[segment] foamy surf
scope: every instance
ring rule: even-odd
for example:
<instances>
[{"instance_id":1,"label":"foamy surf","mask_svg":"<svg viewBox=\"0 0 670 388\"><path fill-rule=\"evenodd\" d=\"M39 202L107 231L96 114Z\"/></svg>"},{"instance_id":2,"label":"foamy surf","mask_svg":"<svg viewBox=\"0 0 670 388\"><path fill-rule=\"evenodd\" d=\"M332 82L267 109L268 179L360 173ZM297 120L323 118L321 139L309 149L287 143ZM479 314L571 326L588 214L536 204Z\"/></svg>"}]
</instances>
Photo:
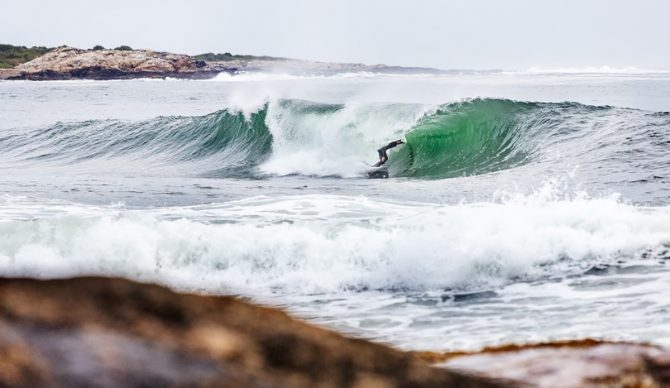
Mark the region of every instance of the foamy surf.
<instances>
[{"instance_id":1,"label":"foamy surf","mask_svg":"<svg viewBox=\"0 0 670 388\"><path fill-rule=\"evenodd\" d=\"M595 265L613 264L623 259L662 258L670 247L670 209L663 207L637 207L606 198L545 201L524 197L501 203L479 203L443 205L396 203L365 198L330 196L299 196L277 199L261 198L216 205L155 210L126 210L115 208L81 208L69 204L65 215L43 216L33 204L14 205L16 214L36 213L32 221L5 221L0 226L3 238L0 244L1 271L7 274L51 277L84 274L122 275L176 286L218 292L226 284L226 291L268 293L278 291L301 294L393 289L420 290L496 288L512 282L537 280L546 277L580 274Z\"/></svg>"}]
</instances>

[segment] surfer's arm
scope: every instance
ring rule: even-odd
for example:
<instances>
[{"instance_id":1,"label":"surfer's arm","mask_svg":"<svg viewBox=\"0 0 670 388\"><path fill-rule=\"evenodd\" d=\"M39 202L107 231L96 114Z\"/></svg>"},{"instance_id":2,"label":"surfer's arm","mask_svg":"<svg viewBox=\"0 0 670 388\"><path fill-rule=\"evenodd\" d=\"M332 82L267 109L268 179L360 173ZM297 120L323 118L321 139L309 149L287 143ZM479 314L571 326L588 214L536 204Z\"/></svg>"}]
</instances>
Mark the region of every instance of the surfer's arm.
<instances>
[{"instance_id":1,"label":"surfer's arm","mask_svg":"<svg viewBox=\"0 0 670 388\"><path fill-rule=\"evenodd\" d=\"M381 155L386 153L387 150L395 147L399 145L404 143L400 138L399 140L393 141L389 143L385 146L379 149L378 148L378 153Z\"/></svg>"},{"instance_id":2,"label":"surfer's arm","mask_svg":"<svg viewBox=\"0 0 670 388\"><path fill-rule=\"evenodd\" d=\"M398 139L400 140L393 141L391 142L386 146L383 148L388 149L393 148L399 145L404 143L402 139Z\"/></svg>"},{"instance_id":3,"label":"surfer's arm","mask_svg":"<svg viewBox=\"0 0 670 388\"><path fill-rule=\"evenodd\" d=\"M405 143L400 138L399 140L393 141L378 150L379 158L380 158L379 162L373 165L373 167L378 167L384 164L388 159L386 152L388 149L393 148L400 144L401 144Z\"/></svg>"}]
</instances>

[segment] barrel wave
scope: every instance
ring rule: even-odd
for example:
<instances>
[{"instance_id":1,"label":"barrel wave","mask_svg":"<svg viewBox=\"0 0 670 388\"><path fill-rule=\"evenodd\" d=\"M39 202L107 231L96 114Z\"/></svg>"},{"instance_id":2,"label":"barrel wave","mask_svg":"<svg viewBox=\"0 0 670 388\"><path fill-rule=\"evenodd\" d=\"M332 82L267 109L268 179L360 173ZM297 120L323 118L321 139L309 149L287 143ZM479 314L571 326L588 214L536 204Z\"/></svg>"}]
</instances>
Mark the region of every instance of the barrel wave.
<instances>
[{"instance_id":1,"label":"barrel wave","mask_svg":"<svg viewBox=\"0 0 670 388\"><path fill-rule=\"evenodd\" d=\"M606 158L628 163L631 159L619 153L630 151L630 147L621 149L622 142L645 144L646 148L667 154L667 130L670 120L667 114L620 108L588 106L575 103L553 103L523 102L500 99L475 99L436 106L413 104L326 104L300 100L279 100L267 102L251 113L244 114L233 109L224 109L204 116L182 117L160 117L143 121L100 120L67 123L59 122L46 128L20 129L8 132L0 141L0 166L51 169L66 168L68 172L87 171L177 176L229 177L254 179L269 176L296 175L355 178L363 177L376 160L376 149L390 140L404 136L406 144L390 151L389 174L393 177L434 179L485 174L546 161L548 153L561 153L561 160L570 160L583 165L596 164Z\"/></svg>"},{"instance_id":2,"label":"barrel wave","mask_svg":"<svg viewBox=\"0 0 670 388\"><path fill-rule=\"evenodd\" d=\"M513 167L522 163L529 158L532 151L533 139L531 135L537 130L532 125L541 107L536 104L503 100L478 100L469 102L452 104L441 107L421 120L406 136L406 146L397 153L391 165L393 175L433 178L474 175Z\"/></svg>"}]
</instances>

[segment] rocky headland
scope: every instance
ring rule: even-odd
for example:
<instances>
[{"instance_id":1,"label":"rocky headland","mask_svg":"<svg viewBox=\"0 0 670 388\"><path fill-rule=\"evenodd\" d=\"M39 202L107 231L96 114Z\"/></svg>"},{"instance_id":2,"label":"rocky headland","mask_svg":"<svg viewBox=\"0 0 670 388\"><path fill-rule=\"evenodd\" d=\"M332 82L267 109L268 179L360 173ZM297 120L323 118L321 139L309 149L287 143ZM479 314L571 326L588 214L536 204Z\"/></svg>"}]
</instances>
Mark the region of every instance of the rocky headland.
<instances>
[{"instance_id":1,"label":"rocky headland","mask_svg":"<svg viewBox=\"0 0 670 388\"><path fill-rule=\"evenodd\" d=\"M110 278L79 278L56 280L0 278L0 386L84 387L197 386L247 387L465 387L523 386L600 387L670 387L670 351L652 345L583 341L493 348L471 353L403 352L364 340L347 338L339 334L301 322L276 309L256 306L233 297L182 294L160 286Z\"/></svg>"},{"instance_id":2,"label":"rocky headland","mask_svg":"<svg viewBox=\"0 0 670 388\"><path fill-rule=\"evenodd\" d=\"M0 79L13 80L59 80L82 79L104 80L142 78L164 78L199 79L212 78L222 72L233 74L244 72L259 72L282 73L297 75L327 75L354 72L395 73L437 73L442 71L437 69L393 66L319 62L283 58L227 55L209 55L193 56L148 50L116 49L79 49L66 46L62 46L51 50L36 58L8 69L0 69ZM199 59L205 57L209 59Z\"/></svg>"},{"instance_id":3,"label":"rocky headland","mask_svg":"<svg viewBox=\"0 0 670 388\"><path fill-rule=\"evenodd\" d=\"M52 80L81 79L97 79L162 78L168 77L185 78L204 78L213 76L219 73L207 68L205 62L194 60L189 55L156 52L149 50L83 50L64 46L52 50L32 60L9 69L2 70L5 79Z\"/></svg>"}]
</instances>

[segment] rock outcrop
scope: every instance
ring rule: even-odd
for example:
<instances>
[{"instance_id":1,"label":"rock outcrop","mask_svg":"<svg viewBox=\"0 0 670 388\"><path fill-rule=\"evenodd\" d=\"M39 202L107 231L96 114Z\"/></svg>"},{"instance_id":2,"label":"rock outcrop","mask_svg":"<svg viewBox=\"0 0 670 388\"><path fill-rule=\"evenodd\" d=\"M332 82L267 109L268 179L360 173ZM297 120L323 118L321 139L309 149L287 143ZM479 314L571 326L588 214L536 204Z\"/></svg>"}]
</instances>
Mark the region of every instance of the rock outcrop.
<instances>
[{"instance_id":1,"label":"rock outcrop","mask_svg":"<svg viewBox=\"0 0 670 388\"><path fill-rule=\"evenodd\" d=\"M136 283L121 279L95 278L77 278L62 280L0 279L0 386L80 387L87 386L105 387L166 386L268 387L489 387L505 385L489 379L432 367L414 355L362 340L348 339L338 334L300 322L277 310L255 306L232 297L222 297L179 294L159 286Z\"/></svg>"},{"instance_id":2,"label":"rock outcrop","mask_svg":"<svg viewBox=\"0 0 670 388\"><path fill-rule=\"evenodd\" d=\"M275 309L255 306L233 297L180 294L160 286L137 283L122 279L82 278L58 280L0 279L0 387L84 387L187 386L246 387L483 387L506 386L542 387L670 387L670 350L651 345L581 340L529 345L511 345L485 349L481 351L444 353L424 352L407 353L362 340L346 338L339 334L303 323Z\"/></svg>"},{"instance_id":3,"label":"rock outcrop","mask_svg":"<svg viewBox=\"0 0 670 388\"><path fill-rule=\"evenodd\" d=\"M14 67L14 74L5 78L14 79L47 80L62 79L114 79L167 77L188 78L201 78L212 77L218 72L208 71L204 62L195 60L187 55L157 52L149 50L84 50L63 46L50 51L33 60Z\"/></svg>"},{"instance_id":4,"label":"rock outcrop","mask_svg":"<svg viewBox=\"0 0 670 388\"><path fill-rule=\"evenodd\" d=\"M512 381L520 386L577 388L582 387L670 387L670 350L650 345L630 343L600 341L587 339L581 340L523 345L511 345L489 348L477 352L435 353L426 352L418 354L427 361L449 368Z\"/></svg>"}]
</instances>

